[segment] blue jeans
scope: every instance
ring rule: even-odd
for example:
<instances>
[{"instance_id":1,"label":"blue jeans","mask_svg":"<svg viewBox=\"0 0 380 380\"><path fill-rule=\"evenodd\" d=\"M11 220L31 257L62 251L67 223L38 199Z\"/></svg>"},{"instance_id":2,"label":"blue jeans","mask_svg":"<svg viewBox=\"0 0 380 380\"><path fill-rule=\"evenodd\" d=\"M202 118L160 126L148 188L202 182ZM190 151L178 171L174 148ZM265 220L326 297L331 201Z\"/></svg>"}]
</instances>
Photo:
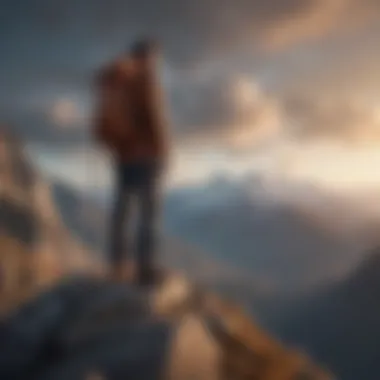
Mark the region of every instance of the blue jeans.
<instances>
[{"instance_id":1,"label":"blue jeans","mask_svg":"<svg viewBox=\"0 0 380 380\"><path fill-rule=\"evenodd\" d=\"M161 170L161 166L155 162L147 162L125 163L117 163L116 174L116 192L112 215L110 241L110 259L114 266L122 264L128 256L127 240L124 233L125 222L130 223L130 207L133 197L135 197L138 208L137 233L135 239L137 269L139 277L149 276L154 268L154 260L156 247L159 197L158 193Z\"/></svg>"}]
</instances>

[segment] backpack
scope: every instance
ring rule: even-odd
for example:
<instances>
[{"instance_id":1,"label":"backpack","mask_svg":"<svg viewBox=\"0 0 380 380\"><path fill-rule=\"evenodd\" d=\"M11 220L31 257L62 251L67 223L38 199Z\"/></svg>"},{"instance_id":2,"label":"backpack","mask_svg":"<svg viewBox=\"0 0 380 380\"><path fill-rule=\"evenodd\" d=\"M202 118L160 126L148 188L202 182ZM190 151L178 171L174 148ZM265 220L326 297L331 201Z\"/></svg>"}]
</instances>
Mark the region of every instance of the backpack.
<instances>
[{"instance_id":1,"label":"backpack","mask_svg":"<svg viewBox=\"0 0 380 380\"><path fill-rule=\"evenodd\" d=\"M155 76L150 73L141 77L137 76L130 71L122 60L102 71L97 82L97 93L98 103L96 108L95 135L96 140L120 157L133 156L142 152L149 155L162 155L166 153L166 136L164 130L165 121L162 114L162 108L160 100L159 88Z\"/></svg>"},{"instance_id":2,"label":"backpack","mask_svg":"<svg viewBox=\"0 0 380 380\"><path fill-rule=\"evenodd\" d=\"M114 150L118 148L128 136L130 132L131 123L128 119L128 109L127 93L128 77L121 64L115 64L102 71L96 79L96 95L97 99L95 111L96 113L94 123L94 136L97 141L109 149Z\"/></svg>"}]
</instances>

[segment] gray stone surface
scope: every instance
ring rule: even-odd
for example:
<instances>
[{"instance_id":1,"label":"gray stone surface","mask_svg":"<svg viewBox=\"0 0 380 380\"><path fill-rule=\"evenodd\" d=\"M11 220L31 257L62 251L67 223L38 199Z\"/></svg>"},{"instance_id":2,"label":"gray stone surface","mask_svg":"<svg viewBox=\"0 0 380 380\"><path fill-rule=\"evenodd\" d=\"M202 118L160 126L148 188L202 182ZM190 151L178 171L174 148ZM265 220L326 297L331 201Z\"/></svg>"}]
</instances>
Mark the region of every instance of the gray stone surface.
<instances>
[{"instance_id":1,"label":"gray stone surface","mask_svg":"<svg viewBox=\"0 0 380 380\"><path fill-rule=\"evenodd\" d=\"M70 278L18 309L0 323L0 380L206 380L298 380L298 375L305 371L311 380L332 379L314 367L308 361L285 349L270 339L238 310L206 293L201 294L198 289L178 275L168 275L162 285L154 289L140 289L128 284L119 285L89 278Z\"/></svg>"},{"instance_id":2,"label":"gray stone surface","mask_svg":"<svg viewBox=\"0 0 380 380\"><path fill-rule=\"evenodd\" d=\"M139 347L149 341L162 343L163 326L157 323L143 321L148 319L150 313L149 306L139 292L131 287L120 285L107 284L89 279L70 279L52 290L41 295L36 299L25 305L2 321L0 328L0 379L17 379L30 378L32 371L40 371L41 367L48 366L50 362L55 362L56 358L64 358L72 356L72 360L65 358L64 365L70 373L76 373L73 367L78 362L78 372L86 363L90 366L103 358L101 346L104 346L104 359L107 363L108 352L112 352L116 359L118 350L125 350L130 346L133 352L133 347ZM78 361L73 360L78 354L79 347L81 355ZM146 345L147 354L154 354L148 352L153 346ZM70 380L75 377L65 377ZM141 352L142 358L145 353Z\"/></svg>"}]
</instances>

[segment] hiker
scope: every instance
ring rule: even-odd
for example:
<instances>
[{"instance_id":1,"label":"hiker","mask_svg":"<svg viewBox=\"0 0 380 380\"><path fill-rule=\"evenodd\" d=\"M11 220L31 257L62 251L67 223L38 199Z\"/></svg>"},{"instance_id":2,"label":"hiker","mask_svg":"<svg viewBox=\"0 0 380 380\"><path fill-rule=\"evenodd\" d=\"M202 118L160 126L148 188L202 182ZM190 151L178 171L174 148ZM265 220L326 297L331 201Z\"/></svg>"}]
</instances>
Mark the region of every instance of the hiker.
<instances>
[{"instance_id":1,"label":"hiker","mask_svg":"<svg viewBox=\"0 0 380 380\"><path fill-rule=\"evenodd\" d=\"M130 208L132 199L136 198L138 209L138 221L135 239L136 267L136 279L139 284L154 284L158 278L158 272L154 263L157 244L157 231L160 184L168 153L166 129L167 125L163 112L161 88L156 70L160 51L157 43L147 40L142 40L135 43L129 52L101 71L98 81L101 96L96 124L96 137L111 153L114 160L116 183L116 190L111 223L109 257L111 261L112 275L117 280L125 280L130 248L124 233L125 224L130 222Z\"/></svg>"}]
</instances>

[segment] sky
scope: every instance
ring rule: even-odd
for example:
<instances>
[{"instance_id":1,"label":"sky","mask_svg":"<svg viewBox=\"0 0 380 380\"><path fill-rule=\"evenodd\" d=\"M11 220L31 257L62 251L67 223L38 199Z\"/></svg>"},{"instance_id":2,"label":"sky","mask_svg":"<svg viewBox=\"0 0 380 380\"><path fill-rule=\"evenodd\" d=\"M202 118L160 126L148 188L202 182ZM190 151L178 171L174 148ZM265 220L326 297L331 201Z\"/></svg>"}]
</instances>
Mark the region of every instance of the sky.
<instances>
[{"instance_id":1,"label":"sky","mask_svg":"<svg viewBox=\"0 0 380 380\"><path fill-rule=\"evenodd\" d=\"M165 90L173 140L173 157L167 180L169 188L205 182L216 176L235 178L256 174L299 182L310 181L322 186L343 191L380 188L380 52L378 48L380 33L380 3L376 0L160 0L154 2L146 0L36 0L28 2L3 0L0 15L0 45L2 60L0 72L0 121L25 138L32 155L45 170L81 189L106 189L110 186L109 161L105 154L88 142L93 104L93 80L96 70L125 51L136 37L151 35L159 39L163 47L164 57L160 67Z\"/></svg>"}]
</instances>

